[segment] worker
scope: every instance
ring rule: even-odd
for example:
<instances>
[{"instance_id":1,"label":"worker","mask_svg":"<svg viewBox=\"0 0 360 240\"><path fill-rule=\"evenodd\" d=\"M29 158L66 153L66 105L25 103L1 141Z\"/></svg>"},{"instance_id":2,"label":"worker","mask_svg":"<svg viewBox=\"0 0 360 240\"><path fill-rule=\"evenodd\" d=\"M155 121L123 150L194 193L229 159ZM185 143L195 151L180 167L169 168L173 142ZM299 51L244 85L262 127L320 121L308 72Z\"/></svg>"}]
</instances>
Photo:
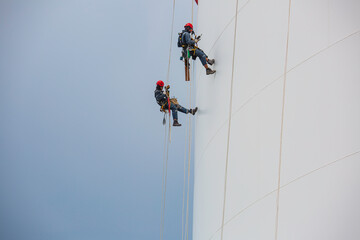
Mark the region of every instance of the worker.
<instances>
[{"instance_id":1,"label":"worker","mask_svg":"<svg viewBox=\"0 0 360 240\"><path fill-rule=\"evenodd\" d=\"M195 39L191 38L191 34L193 34L193 26L191 23L187 23L184 27L184 30L180 33L179 34L178 42L178 46L183 48L183 52L186 54L185 48L189 47L189 50L190 54L194 60L198 57L205 68L206 70L206 75L213 74L217 71L215 71L208 67L208 64L212 66L215 62L215 60L213 59L209 59L207 55L205 54L203 50L202 50L196 46L198 41L200 40L200 37L196 37Z\"/></svg>"},{"instance_id":2,"label":"worker","mask_svg":"<svg viewBox=\"0 0 360 240\"><path fill-rule=\"evenodd\" d=\"M156 82L156 88L154 92L155 96L157 102L161 107L160 111L164 111L164 112L169 109L169 102L170 104L170 108L172 112L173 120L173 126L181 126L181 125L178 121L178 114L177 112L179 111L186 114L190 113L194 116L198 109L198 108L191 109L189 110L183 107L179 104L178 104L176 99L175 98L169 99L169 90L170 86L168 84L165 88L165 93L163 92L164 82L160 80Z\"/></svg>"}]
</instances>

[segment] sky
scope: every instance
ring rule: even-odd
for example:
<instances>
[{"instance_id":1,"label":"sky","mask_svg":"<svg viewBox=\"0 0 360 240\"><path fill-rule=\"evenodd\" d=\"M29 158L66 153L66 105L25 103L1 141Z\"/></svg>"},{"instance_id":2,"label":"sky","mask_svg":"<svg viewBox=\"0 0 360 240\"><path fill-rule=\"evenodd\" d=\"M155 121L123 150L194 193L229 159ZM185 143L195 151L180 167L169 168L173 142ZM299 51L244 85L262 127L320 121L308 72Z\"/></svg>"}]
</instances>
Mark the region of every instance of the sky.
<instances>
[{"instance_id":1,"label":"sky","mask_svg":"<svg viewBox=\"0 0 360 240\"><path fill-rule=\"evenodd\" d=\"M157 0L152 1L98 0L0 0L0 239L15 240L36 240L159 239L162 201L162 187L164 136L163 116L154 98L155 82L161 79L165 81L168 67L173 1ZM181 239L184 161L186 152L187 122L188 116L180 115L181 128L172 128L169 154L164 239ZM192 1L176 2L170 73L171 95L175 95L183 106L188 107L188 84L184 80L183 63L179 61L180 49L176 47L177 34L191 18ZM191 239L192 209L190 208L190 228L189 239ZM194 184L192 175L190 185Z\"/></svg>"}]
</instances>

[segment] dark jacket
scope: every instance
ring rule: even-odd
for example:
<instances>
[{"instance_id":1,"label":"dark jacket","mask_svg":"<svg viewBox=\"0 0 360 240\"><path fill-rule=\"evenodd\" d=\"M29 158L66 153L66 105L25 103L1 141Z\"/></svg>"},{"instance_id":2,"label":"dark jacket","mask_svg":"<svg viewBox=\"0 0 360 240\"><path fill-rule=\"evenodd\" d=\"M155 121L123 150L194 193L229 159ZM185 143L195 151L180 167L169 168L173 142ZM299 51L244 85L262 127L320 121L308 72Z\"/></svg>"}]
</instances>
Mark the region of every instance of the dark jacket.
<instances>
[{"instance_id":1,"label":"dark jacket","mask_svg":"<svg viewBox=\"0 0 360 240\"><path fill-rule=\"evenodd\" d=\"M191 39L191 36L189 32L185 31L184 31L182 35L182 41L184 45L193 46L195 46L195 41Z\"/></svg>"},{"instance_id":2,"label":"dark jacket","mask_svg":"<svg viewBox=\"0 0 360 240\"><path fill-rule=\"evenodd\" d=\"M156 89L154 92L155 97L158 104L161 106L167 103L168 101L168 99L166 95L162 90Z\"/></svg>"}]
</instances>

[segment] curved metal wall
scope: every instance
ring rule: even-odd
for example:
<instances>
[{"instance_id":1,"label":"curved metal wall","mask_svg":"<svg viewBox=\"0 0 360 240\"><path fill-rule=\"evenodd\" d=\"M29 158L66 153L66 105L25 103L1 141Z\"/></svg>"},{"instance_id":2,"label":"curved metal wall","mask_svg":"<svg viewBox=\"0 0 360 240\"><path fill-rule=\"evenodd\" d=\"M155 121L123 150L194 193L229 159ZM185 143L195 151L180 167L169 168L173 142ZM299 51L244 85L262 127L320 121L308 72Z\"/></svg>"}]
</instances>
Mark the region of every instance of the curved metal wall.
<instances>
[{"instance_id":1,"label":"curved metal wall","mask_svg":"<svg viewBox=\"0 0 360 240\"><path fill-rule=\"evenodd\" d=\"M360 0L226 0L208 0L199 2L198 23L198 32L204 34L199 46L211 57L216 59L216 75L206 76L203 67L197 62L196 101L200 110L196 119L195 150L194 226L193 240L222 239L273 239L277 240L332 239L360 239L360 37ZM238 2L235 47L234 42L236 6Z\"/></svg>"}]
</instances>

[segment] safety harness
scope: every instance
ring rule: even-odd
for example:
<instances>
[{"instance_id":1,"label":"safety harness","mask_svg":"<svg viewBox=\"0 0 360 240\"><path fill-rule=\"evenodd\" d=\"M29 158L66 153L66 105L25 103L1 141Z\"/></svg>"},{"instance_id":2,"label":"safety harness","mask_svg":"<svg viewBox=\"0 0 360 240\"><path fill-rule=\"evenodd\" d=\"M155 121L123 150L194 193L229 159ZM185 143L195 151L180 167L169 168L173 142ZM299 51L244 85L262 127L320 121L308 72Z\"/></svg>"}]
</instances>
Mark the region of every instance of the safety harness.
<instances>
[{"instance_id":1,"label":"safety harness","mask_svg":"<svg viewBox=\"0 0 360 240\"><path fill-rule=\"evenodd\" d=\"M160 105L161 105L160 111L166 113L167 113L168 110L170 115L170 102L169 91L166 87L165 89L165 93L167 97L167 102L166 102L162 104L158 102L159 104ZM166 104L168 104L168 109L165 108Z\"/></svg>"},{"instance_id":2,"label":"safety harness","mask_svg":"<svg viewBox=\"0 0 360 240\"><path fill-rule=\"evenodd\" d=\"M188 59L190 57L190 53L188 52L193 52L192 56L195 52L195 51L198 47L196 45L192 46L188 45L183 43L183 41L182 37L185 32L188 32L185 30L181 31L183 32L178 33L178 44L177 42L178 47L182 47L185 52L185 49L187 49L187 55ZM201 36L198 37L194 34L196 33L192 33L195 35L195 39L200 39ZM192 37L191 40L194 40Z\"/></svg>"},{"instance_id":3,"label":"safety harness","mask_svg":"<svg viewBox=\"0 0 360 240\"><path fill-rule=\"evenodd\" d=\"M160 106L161 104L160 111L166 113L167 113L168 110L170 113L170 109L171 103L176 105L180 105L179 104L177 100L177 98L170 98L169 96L169 92L167 88L165 91L167 98L167 102L166 102L162 104L158 102L159 104ZM165 108L166 104L168 104L168 109Z\"/></svg>"}]
</instances>

